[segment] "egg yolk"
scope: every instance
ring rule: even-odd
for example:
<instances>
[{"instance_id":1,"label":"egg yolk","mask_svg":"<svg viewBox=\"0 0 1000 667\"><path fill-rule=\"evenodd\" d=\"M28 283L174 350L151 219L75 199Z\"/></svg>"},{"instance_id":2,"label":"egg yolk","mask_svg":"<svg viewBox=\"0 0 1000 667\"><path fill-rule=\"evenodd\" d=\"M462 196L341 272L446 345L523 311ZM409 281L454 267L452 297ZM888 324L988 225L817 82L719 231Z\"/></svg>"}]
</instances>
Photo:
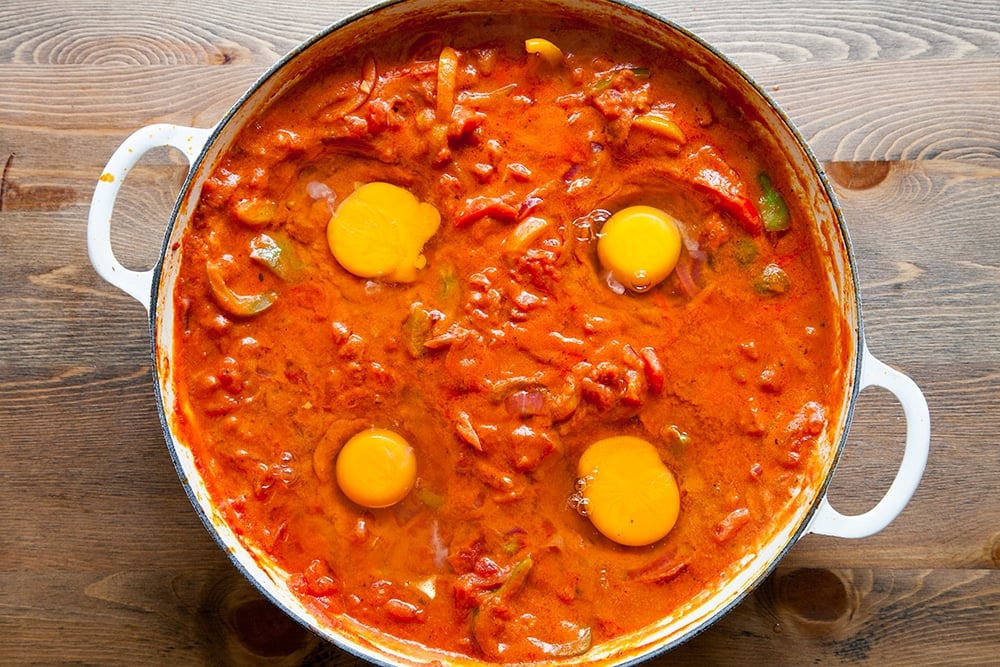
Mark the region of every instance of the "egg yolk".
<instances>
[{"instance_id":1,"label":"egg yolk","mask_svg":"<svg viewBox=\"0 0 1000 667\"><path fill-rule=\"evenodd\" d=\"M613 214L604 225L598 238L597 249L600 262L625 287L638 292L651 288L666 278L675 267L680 255L682 241L677 223L673 217L658 208L640 205L625 208Z\"/></svg>"},{"instance_id":2,"label":"egg yolk","mask_svg":"<svg viewBox=\"0 0 1000 667\"><path fill-rule=\"evenodd\" d=\"M398 186L382 182L372 182L360 186L339 205L327 227L328 244L336 260L350 273L363 278L384 278L399 282L410 282L416 279L418 270L426 266L426 259L422 253L423 245L439 229L440 213L433 205L419 201L412 193Z\"/></svg>"},{"instance_id":3,"label":"egg yolk","mask_svg":"<svg viewBox=\"0 0 1000 667\"><path fill-rule=\"evenodd\" d=\"M336 465L336 477L339 487L348 498L359 505L371 508L382 508L390 506L402 500L413 488L416 478L416 459L413 449L405 439L393 431L373 428L359 433L350 438L338 454Z\"/></svg>"},{"instance_id":4,"label":"egg yolk","mask_svg":"<svg viewBox=\"0 0 1000 667\"><path fill-rule=\"evenodd\" d=\"M667 535L676 523L680 508L680 496L678 486L672 473L661 460L654 446L641 438L630 436L617 436L595 442L585 450L578 463L578 475L582 481L582 495L586 502L586 514L597 530L610 539L625 546L644 546L657 541Z\"/></svg>"}]
</instances>

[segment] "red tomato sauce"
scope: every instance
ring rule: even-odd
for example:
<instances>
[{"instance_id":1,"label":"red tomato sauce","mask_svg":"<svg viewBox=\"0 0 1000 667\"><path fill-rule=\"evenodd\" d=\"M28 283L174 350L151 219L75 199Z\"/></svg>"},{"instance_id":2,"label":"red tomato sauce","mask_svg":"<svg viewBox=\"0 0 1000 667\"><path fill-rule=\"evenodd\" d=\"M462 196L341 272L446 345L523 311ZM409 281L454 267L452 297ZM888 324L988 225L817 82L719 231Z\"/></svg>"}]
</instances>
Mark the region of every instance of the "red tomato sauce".
<instances>
[{"instance_id":1,"label":"red tomato sauce","mask_svg":"<svg viewBox=\"0 0 1000 667\"><path fill-rule=\"evenodd\" d=\"M678 60L624 35L525 21L516 25L436 26L437 31L368 47L335 62L323 63L248 124L207 180L182 247L183 259L175 292L175 372L183 431L214 499L241 540L288 571L290 588L321 616L344 616L431 648L504 662L573 655L662 618L719 580L767 537L796 490L810 482L818 437L839 408L844 343L806 204L799 200L782 164L773 162L750 117ZM680 518L666 537L646 547L624 547L599 534L579 509L576 466L581 454L594 440L632 434L651 442L681 488ZM397 184L440 211L440 227L421 249L427 261L411 283L357 277L339 266L327 244L326 227L337 206L360 184L377 181ZM684 244L678 265L664 282L639 294L610 281L594 250L607 216L633 203L661 208L679 221ZM338 451L351 436L371 426L395 431L414 447L417 463L416 486L400 503L379 510L354 505L339 489L333 472ZM526 38L543 37L562 50L555 64L525 49ZM652 131L634 122L650 112L670 120L682 134ZM787 210L788 229L770 219L767 201L777 193Z\"/></svg>"}]
</instances>

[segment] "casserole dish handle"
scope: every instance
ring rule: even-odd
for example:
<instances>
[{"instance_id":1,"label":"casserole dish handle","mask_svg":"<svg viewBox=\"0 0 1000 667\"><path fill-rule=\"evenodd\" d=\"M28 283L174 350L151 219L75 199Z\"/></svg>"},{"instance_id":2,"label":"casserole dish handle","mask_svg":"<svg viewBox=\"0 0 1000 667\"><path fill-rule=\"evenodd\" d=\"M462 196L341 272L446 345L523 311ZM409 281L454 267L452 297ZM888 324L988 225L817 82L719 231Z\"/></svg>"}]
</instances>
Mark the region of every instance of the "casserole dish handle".
<instances>
[{"instance_id":1,"label":"casserole dish handle","mask_svg":"<svg viewBox=\"0 0 1000 667\"><path fill-rule=\"evenodd\" d=\"M182 151L192 166L207 141L212 130L165 124L152 124L136 131L127 138L111 156L96 186L90 208L88 222L88 250L91 263L101 277L142 303L148 312L150 305L153 270L136 271L125 268L115 257L111 245L110 223L111 216L118 193L129 172L142 156L153 148L171 146Z\"/></svg>"},{"instance_id":2,"label":"casserole dish handle","mask_svg":"<svg viewBox=\"0 0 1000 667\"><path fill-rule=\"evenodd\" d=\"M906 434L903 458L895 478L884 496L871 510L859 515L849 516L841 514L832 507L827 496L824 496L810 526L810 533L847 538L860 538L870 536L884 529L900 514L911 498L920 481L928 458L930 433L928 404L918 386L907 376L893 369L873 356L864 344L860 389L872 386L882 387L894 394L902 406L906 423Z\"/></svg>"}]
</instances>

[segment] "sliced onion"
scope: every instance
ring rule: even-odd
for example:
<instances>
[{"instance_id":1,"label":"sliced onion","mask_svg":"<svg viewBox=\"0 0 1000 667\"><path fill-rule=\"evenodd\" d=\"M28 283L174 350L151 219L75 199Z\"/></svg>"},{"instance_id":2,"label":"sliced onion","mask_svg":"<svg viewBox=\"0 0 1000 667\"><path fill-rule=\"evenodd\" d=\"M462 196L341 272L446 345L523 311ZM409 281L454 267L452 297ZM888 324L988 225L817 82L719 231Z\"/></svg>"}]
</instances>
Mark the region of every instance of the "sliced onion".
<instances>
[{"instance_id":1,"label":"sliced onion","mask_svg":"<svg viewBox=\"0 0 1000 667\"><path fill-rule=\"evenodd\" d=\"M543 201L541 197L530 195L521 203L518 212L518 219L522 219L529 213L539 206Z\"/></svg>"},{"instance_id":2,"label":"sliced onion","mask_svg":"<svg viewBox=\"0 0 1000 667\"><path fill-rule=\"evenodd\" d=\"M332 198L334 194L332 189L324 183L317 181L310 181L306 186L306 192L313 200L328 200Z\"/></svg>"},{"instance_id":3,"label":"sliced onion","mask_svg":"<svg viewBox=\"0 0 1000 667\"><path fill-rule=\"evenodd\" d=\"M565 621L561 624L576 634L575 638L565 642L547 642L534 637L526 637L527 641L539 649L544 656L562 658L571 657L581 655L590 649L592 641L592 633L590 627L575 627Z\"/></svg>"},{"instance_id":4,"label":"sliced onion","mask_svg":"<svg viewBox=\"0 0 1000 667\"><path fill-rule=\"evenodd\" d=\"M528 389L516 391L507 396L505 400L505 406L507 410L511 415L519 417L525 417L543 414L545 410L545 397L542 391L538 389Z\"/></svg>"},{"instance_id":5,"label":"sliced onion","mask_svg":"<svg viewBox=\"0 0 1000 667\"><path fill-rule=\"evenodd\" d=\"M675 272L684 291L688 298L693 298L699 292L699 288L695 282L691 270L692 268L690 262L684 261L678 263L675 268Z\"/></svg>"},{"instance_id":6,"label":"sliced onion","mask_svg":"<svg viewBox=\"0 0 1000 667\"><path fill-rule=\"evenodd\" d=\"M622 295L625 293L626 289L625 285L618 281L611 272L608 272L606 276L606 282L608 286L615 294Z\"/></svg>"}]
</instances>

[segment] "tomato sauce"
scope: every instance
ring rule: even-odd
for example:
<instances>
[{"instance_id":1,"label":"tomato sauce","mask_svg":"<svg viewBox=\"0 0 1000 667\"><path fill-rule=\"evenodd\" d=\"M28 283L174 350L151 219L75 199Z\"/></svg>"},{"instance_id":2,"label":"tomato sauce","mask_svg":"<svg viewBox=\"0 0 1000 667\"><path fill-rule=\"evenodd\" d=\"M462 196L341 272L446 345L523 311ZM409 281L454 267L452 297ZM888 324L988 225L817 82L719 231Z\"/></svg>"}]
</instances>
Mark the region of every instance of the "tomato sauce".
<instances>
[{"instance_id":1,"label":"tomato sauce","mask_svg":"<svg viewBox=\"0 0 1000 667\"><path fill-rule=\"evenodd\" d=\"M332 620L343 614L391 635L436 649L503 662L576 655L664 616L718 582L767 537L798 488L809 484L819 436L837 417L844 343L808 211L748 115L677 59L629 37L567 23L483 21L374 45L321 65L247 124L206 182L183 247L177 286L174 366L184 442L190 443L210 493L241 540L289 573L288 585L306 604ZM652 443L680 489L680 516L666 537L641 548L619 545L593 528L581 499L577 467L582 452L597 439L634 435ZM326 229L337 208L360 184L391 183L438 209L441 224L425 243L412 281L359 276L344 269L332 256ZM608 215L633 204L657 207L676 219L684 242L677 265L662 283L639 291L612 279L595 248ZM373 427L398 433L413 447L417 471L412 490L390 508L370 509L349 501L336 482L337 453L353 435ZM547 40L529 53L525 39Z\"/></svg>"}]
</instances>

